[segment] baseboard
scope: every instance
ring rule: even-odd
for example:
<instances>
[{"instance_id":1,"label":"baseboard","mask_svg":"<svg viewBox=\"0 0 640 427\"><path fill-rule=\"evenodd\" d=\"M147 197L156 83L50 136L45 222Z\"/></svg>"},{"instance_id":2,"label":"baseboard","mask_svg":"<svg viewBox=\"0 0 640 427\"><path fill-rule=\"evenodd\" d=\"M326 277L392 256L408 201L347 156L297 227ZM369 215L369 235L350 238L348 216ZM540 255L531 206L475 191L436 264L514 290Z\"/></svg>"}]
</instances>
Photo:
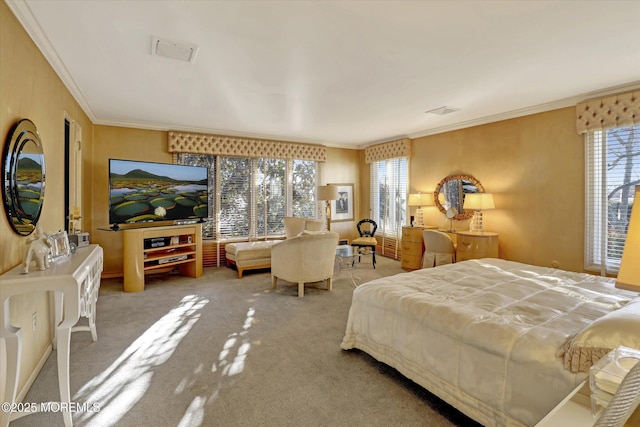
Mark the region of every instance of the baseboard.
<instances>
[{"instance_id":1,"label":"baseboard","mask_svg":"<svg viewBox=\"0 0 640 427\"><path fill-rule=\"evenodd\" d=\"M22 402L28 392L45 364L52 351L52 343L50 343L46 349L43 355L29 377L24 385L18 392L16 396L16 402Z\"/></svg>"}]
</instances>

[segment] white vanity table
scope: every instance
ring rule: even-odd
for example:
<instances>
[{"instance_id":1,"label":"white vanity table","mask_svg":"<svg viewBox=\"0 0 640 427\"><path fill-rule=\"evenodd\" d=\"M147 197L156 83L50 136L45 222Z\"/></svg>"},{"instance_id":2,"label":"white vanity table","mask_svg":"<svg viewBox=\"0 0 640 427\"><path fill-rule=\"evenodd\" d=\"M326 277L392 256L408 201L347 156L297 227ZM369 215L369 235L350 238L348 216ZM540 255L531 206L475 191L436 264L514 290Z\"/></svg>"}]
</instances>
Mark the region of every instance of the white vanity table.
<instances>
[{"instance_id":1,"label":"white vanity table","mask_svg":"<svg viewBox=\"0 0 640 427\"><path fill-rule=\"evenodd\" d=\"M10 301L13 296L36 292L55 291L55 334L54 347L57 351L58 374L60 397L60 403L70 403L69 368L70 335L73 330L91 330L93 341L97 339L95 327L95 309L103 263L103 249L96 244L79 248L76 253L53 263L49 269L22 274L22 266L20 265L0 276L0 337L4 342L6 351L5 366L0 366L0 372L6 373L3 386L4 396L2 400L9 403L14 403L16 397L22 349L22 331L10 324ZM0 427L5 427L12 420L25 415L20 413L0 412ZM72 413L64 410L63 415L65 426L72 426ZM89 326L73 328L81 316L88 318Z\"/></svg>"}]
</instances>

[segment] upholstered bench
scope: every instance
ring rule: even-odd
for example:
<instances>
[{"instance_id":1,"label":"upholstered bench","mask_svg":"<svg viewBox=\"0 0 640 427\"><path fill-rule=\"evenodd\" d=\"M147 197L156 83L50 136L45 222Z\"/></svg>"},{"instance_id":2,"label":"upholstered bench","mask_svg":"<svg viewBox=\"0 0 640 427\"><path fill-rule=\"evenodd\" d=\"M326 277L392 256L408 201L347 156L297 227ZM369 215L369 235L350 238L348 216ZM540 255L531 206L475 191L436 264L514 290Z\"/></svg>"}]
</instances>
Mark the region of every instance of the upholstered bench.
<instances>
[{"instance_id":1,"label":"upholstered bench","mask_svg":"<svg viewBox=\"0 0 640 427\"><path fill-rule=\"evenodd\" d=\"M271 267L271 247L283 240L271 240L269 241L247 242L230 243L225 245L226 258L228 266L235 265L238 273L238 278L242 278L243 271L251 269L265 269Z\"/></svg>"}]
</instances>

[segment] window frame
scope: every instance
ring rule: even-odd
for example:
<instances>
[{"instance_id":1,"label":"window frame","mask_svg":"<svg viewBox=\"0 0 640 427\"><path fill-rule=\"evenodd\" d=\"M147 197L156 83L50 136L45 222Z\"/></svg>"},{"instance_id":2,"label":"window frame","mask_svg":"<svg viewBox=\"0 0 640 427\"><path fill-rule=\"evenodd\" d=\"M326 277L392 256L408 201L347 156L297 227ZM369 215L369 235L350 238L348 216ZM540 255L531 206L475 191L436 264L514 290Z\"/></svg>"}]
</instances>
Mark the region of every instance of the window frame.
<instances>
[{"instance_id":1,"label":"window frame","mask_svg":"<svg viewBox=\"0 0 640 427\"><path fill-rule=\"evenodd\" d=\"M398 157L370 162L370 218L377 222L378 227L376 234L382 241L383 252L390 248L396 258L399 256L399 245L401 240L402 228L407 222L408 209L407 204L409 184L409 159L405 157ZM383 201L380 192L381 180L385 180L392 187L391 191L395 193L394 197L389 196L390 201L382 208ZM392 208L388 214L381 212L388 207ZM384 169L384 177L381 176L382 169Z\"/></svg>"},{"instance_id":2,"label":"window frame","mask_svg":"<svg viewBox=\"0 0 640 427\"><path fill-rule=\"evenodd\" d=\"M616 203L610 200L610 196L623 187L628 187L630 197L634 198L634 186L640 184L640 125L591 131L585 134L585 226L584 249L584 268L588 271L599 271L602 275L617 274L620 266L621 258L624 247L630 212L635 200L630 202L627 196L628 207L626 224L620 217L610 216L616 212L610 208ZM613 152L619 150L623 144L618 133L626 131L630 134L626 143L631 143L629 156L632 160L631 173L637 175L634 180L627 174L620 181L619 172L609 172L610 162L613 156ZM613 144L616 140L618 144ZM623 233L619 232L624 229Z\"/></svg>"}]
</instances>

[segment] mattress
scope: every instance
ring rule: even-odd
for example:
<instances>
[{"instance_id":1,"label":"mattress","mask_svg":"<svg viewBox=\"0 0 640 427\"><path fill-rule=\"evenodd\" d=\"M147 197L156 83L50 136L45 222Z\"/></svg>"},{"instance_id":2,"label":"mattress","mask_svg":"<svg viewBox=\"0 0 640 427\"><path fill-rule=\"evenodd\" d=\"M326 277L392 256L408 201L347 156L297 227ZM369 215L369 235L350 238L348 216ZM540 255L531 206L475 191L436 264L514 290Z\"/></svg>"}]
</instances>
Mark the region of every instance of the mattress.
<instances>
[{"instance_id":1,"label":"mattress","mask_svg":"<svg viewBox=\"0 0 640 427\"><path fill-rule=\"evenodd\" d=\"M573 373L566 369L556 353L571 337L595 320L629 303L636 294L614 288L615 279L534 266L498 259L480 259L415 271L368 282L355 289L342 345L342 349L360 349L380 361L389 365L485 426L533 426L587 376L585 372Z\"/></svg>"}]
</instances>

